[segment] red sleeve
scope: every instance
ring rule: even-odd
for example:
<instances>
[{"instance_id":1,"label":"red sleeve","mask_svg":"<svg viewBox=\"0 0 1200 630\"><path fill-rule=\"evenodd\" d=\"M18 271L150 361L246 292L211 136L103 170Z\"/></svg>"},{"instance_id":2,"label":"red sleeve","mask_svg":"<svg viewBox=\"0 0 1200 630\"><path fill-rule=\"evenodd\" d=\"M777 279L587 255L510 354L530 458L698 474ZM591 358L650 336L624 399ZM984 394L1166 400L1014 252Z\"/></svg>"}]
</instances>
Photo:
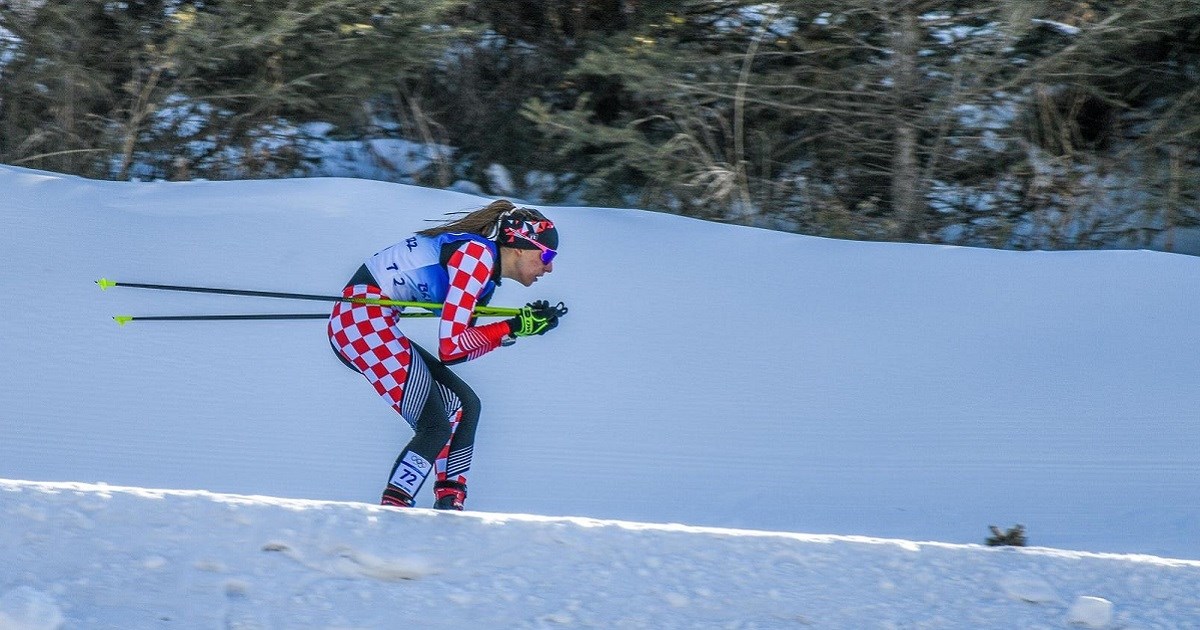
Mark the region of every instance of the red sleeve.
<instances>
[{"instance_id":1,"label":"red sleeve","mask_svg":"<svg viewBox=\"0 0 1200 630\"><path fill-rule=\"evenodd\" d=\"M467 241L452 254L447 265L449 285L439 325L439 357L444 362L458 362L477 358L496 348L510 331L507 322L500 321L480 326L472 326L472 312L479 300L480 295L490 280L495 265L494 254L484 245L474 241Z\"/></svg>"}]
</instances>

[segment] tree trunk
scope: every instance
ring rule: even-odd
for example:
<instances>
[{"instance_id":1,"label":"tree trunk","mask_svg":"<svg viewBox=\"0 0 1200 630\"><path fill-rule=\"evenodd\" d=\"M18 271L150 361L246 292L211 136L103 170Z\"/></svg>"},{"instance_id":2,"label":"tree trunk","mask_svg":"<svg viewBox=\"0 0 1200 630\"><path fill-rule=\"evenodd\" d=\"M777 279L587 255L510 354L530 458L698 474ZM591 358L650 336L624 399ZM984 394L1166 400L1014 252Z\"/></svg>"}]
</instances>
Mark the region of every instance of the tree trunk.
<instances>
[{"instance_id":1,"label":"tree trunk","mask_svg":"<svg viewBox=\"0 0 1200 630\"><path fill-rule=\"evenodd\" d=\"M919 26L914 6L906 5L900 9L899 23L893 33L894 75L895 131L891 181L892 207L898 222L898 235L902 240L913 241L922 238L922 215L924 209L918 152L918 134L916 124L919 80L917 59L920 37Z\"/></svg>"}]
</instances>

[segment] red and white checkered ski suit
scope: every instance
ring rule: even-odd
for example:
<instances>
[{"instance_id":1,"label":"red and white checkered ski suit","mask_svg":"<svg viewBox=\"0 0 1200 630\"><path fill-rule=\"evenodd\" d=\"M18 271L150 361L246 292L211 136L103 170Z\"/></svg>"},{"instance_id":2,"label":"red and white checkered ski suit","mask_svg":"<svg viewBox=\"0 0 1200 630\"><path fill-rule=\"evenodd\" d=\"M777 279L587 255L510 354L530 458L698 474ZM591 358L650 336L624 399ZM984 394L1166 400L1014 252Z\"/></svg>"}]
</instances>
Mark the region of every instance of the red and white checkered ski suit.
<instances>
[{"instance_id":1,"label":"red and white checkered ski suit","mask_svg":"<svg viewBox=\"0 0 1200 630\"><path fill-rule=\"evenodd\" d=\"M472 312L477 305L486 303L499 280L497 251L493 242L474 234L444 234L437 237L413 236L372 256L343 290L346 297L441 303L437 359L402 334L397 325L403 309L369 304L338 302L329 319L328 333L333 347L348 364L365 376L377 392L413 427L415 435L396 460L382 501L386 504L407 504L416 496L431 469L436 471L435 493L445 488L465 488L480 405L476 394L446 366L476 358L500 346L511 331L505 320L476 327Z\"/></svg>"}]
</instances>

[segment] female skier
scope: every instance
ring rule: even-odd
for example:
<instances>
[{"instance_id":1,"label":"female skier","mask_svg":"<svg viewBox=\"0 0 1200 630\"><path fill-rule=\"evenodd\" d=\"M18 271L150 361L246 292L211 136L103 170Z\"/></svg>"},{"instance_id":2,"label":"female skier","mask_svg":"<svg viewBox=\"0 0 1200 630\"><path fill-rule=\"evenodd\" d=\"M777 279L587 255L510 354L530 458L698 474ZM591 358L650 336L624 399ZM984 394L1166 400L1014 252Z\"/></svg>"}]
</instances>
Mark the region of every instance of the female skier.
<instances>
[{"instance_id":1,"label":"female skier","mask_svg":"<svg viewBox=\"0 0 1200 630\"><path fill-rule=\"evenodd\" d=\"M555 327L567 308L541 300L527 304L511 319L476 326L473 308L487 304L504 277L529 287L543 274L552 272L559 236L553 223L535 209L519 208L501 199L459 219L420 232L371 256L344 288L343 297L441 303L437 358L410 340L397 327L403 309L367 303L338 302L329 319L328 334L335 351L346 364L365 376L375 389L412 427L415 435L398 456L382 496L382 505L410 507L431 469L436 471L434 508L462 510L466 495L466 481L480 409L479 397L446 366L477 358L520 337L543 334Z\"/></svg>"}]
</instances>

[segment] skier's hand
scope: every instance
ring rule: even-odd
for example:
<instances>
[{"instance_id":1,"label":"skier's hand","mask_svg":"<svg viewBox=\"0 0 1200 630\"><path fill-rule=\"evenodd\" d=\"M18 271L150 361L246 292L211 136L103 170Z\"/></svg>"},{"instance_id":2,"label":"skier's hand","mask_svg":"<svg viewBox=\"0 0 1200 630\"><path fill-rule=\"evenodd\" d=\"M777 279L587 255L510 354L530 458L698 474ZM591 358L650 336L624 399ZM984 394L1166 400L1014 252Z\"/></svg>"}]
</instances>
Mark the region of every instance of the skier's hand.
<instances>
[{"instance_id":1,"label":"skier's hand","mask_svg":"<svg viewBox=\"0 0 1200 630\"><path fill-rule=\"evenodd\" d=\"M561 302L553 306L544 299L529 303L520 309L518 316L508 320L511 334L515 337L520 337L544 334L558 325L558 319L567 313L567 307Z\"/></svg>"}]
</instances>

